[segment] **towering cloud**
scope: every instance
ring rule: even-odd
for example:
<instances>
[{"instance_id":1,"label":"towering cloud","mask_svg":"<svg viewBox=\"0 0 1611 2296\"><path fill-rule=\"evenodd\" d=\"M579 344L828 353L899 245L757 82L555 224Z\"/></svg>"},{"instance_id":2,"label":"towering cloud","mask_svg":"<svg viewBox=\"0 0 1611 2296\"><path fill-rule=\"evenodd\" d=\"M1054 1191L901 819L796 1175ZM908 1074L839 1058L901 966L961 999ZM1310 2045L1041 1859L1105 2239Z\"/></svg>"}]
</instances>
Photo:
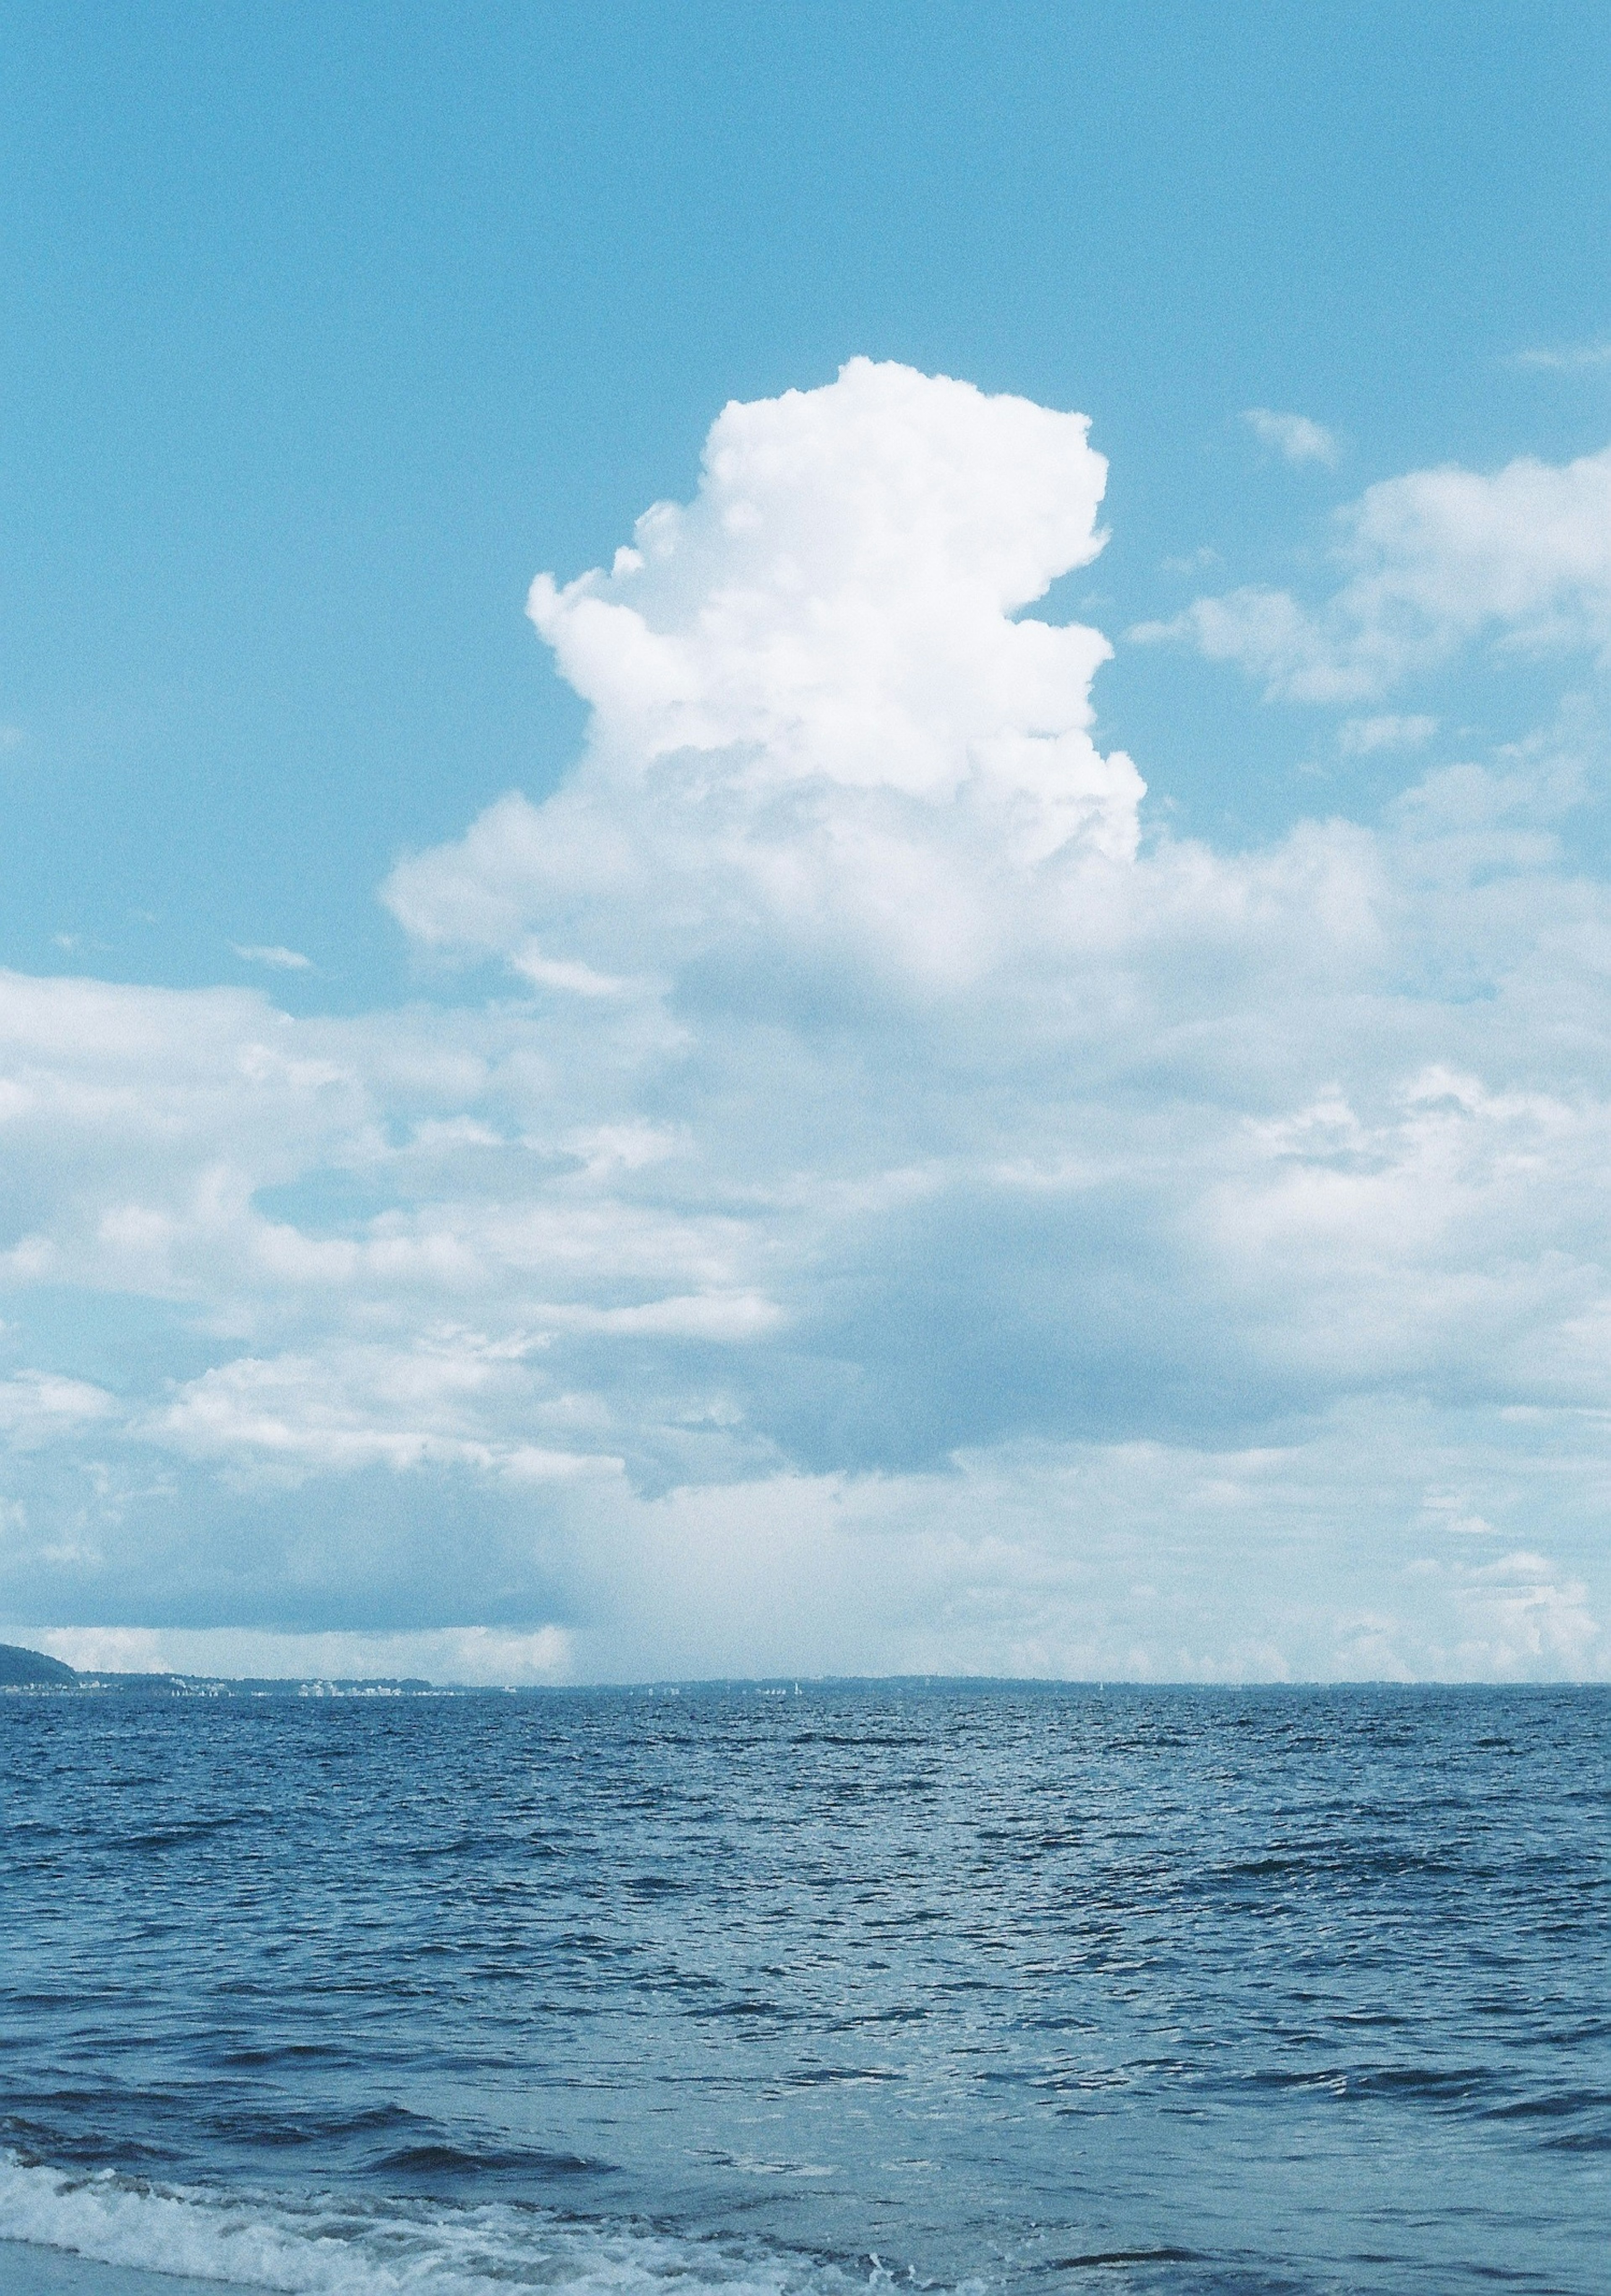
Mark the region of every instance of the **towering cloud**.
<instances>
[{"instance_id":1,"label":"towering cloud","mask_svg":"<svg viewBox=\"0 0 1611 2296\"><path fill-rule=\"evenodd\" d=\"M510 799L455 848L403 866L386 896L407 930L431 942L495 948L546 986L601 995L619 973L690 959L835 946L949 979L987 963L1008 886L1040 864L1131 858L1142 783L1127 757L1101 757L1091 740L1091 679L1111 649L1096 630L1024 617L1057 577L1096 556L1106 463L1089 447L1085 419L858 359L829 388L724 411L709 435L698 501L651 508L609 572L533 584L530 615L593 713L585 759L568 789L540 809Z\"/></svg>"}]
</instances>

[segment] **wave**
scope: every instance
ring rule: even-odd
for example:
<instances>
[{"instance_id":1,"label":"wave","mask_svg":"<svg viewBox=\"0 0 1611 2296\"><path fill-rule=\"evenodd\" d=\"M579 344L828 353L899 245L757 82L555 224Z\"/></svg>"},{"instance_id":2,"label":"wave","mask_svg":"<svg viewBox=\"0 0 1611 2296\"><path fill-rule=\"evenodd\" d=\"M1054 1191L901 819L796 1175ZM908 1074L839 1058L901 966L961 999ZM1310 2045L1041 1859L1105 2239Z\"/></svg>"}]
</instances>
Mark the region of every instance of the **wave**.
<instances>
[{"instance_id":1,"label":"wave","mask_svg":"<svg viewBox=\"0 0 1611 2296\"><path fill-rule=\"evenodd\" d=\"M160 2185L103 2170L86 2175L25 2161L0 2154L0 2238L68 2251L94 2262L148 2269L286 2296L509 2296L511 2290L539 2288L560 2296L842 2296L869 2287L869 2276L811 2259L664 2234L644 2226L583 2224L543 2210L498 2203L451 2208L436 2202L375 2201Z\"/></svg>"}]
</instances>

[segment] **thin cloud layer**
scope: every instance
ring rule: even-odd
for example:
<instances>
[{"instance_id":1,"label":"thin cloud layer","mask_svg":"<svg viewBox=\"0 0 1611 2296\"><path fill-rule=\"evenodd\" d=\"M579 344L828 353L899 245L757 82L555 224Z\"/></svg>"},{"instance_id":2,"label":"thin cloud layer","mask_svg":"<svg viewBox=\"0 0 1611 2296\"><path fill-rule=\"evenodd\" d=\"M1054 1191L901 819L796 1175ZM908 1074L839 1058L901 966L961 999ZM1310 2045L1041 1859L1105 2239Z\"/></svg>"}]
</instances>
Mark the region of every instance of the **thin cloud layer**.
<instances>
[{"instance_id":1,"label":"thin cloud layer","mask_svg":"<svg viewBox=\"0 0 1611 2296\"><path fill-rule=\"evenodd\" d=\"M1572 796L1602 765L1595 726L1570 717L1522 755L1432 773L1372 827L1331 819L1239 857L1140 832L1140 776L1092 734L1101 635L1028 614L1059 574L1095 556L1105 468L1081 418L857 360L832 385L721 414L694 504L655 507L608 571L533 586L532 619L593 713L584 755L547 800L505 797L454 842L403 863L383 890L425 967L493 964L490 990L348 1019L290 1019L254 991L161 992L73 980L0 980L1 1269L11 1304L0 1423L14 1428L0 1550L0 1611L66 1628L402 1636L496 1630L484 1665L601 1672L866 1666L1173 1675L1604 1671L1601 1435L1611 1400L1602 1178L1611 1151L1605 984L1611 902L1563 858ZM1488 631L1438 556L1458 530L1517 631L1594 630L1593 462L1546 476L1558 542L1499 567L1526 481L1431 473L1371 489L1348 530L1364 554L1322 639L1352 676L1441 612L1443 646ZM1417 719L1378 718L1362 750L1420 739ZM33 1343L82 1302L78 1349Z\"/></svg>"}]
</instances>

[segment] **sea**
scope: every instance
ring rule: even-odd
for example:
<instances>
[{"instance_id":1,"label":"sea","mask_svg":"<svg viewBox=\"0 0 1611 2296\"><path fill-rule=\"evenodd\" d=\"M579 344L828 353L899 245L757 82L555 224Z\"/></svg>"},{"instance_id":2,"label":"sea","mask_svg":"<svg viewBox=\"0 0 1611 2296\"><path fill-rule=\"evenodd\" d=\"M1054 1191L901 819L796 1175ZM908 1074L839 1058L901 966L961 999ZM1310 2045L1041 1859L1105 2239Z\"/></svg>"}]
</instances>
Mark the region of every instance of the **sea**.
<instances>
[{"instance_id":1,"label":"sea","mask_svg":"<svg viewBox=\"0 0 1611 2296\"><path fill-rule=\"evenodd\" d=\"M198 2284L315 2296L835 2296L886 2288L1027 2296L1062 2292L1582 2292L1611 2290L1611 1693L1603 1689L1165 1689L934 1681L350 1695L134 1688L0 1695L0 2291L6 2296L176 2296Z\"/></svg>"}]
</instances>

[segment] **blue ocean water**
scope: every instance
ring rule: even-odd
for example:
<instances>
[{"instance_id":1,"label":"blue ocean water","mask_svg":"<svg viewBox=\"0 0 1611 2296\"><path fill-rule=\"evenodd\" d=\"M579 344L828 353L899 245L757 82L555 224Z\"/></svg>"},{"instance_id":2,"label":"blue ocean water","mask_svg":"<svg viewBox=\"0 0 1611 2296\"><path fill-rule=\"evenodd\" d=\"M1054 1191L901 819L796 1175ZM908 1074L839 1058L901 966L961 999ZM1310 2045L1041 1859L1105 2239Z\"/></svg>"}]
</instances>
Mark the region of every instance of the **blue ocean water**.
<instances>
[{"instance_id":1,"label":"blue ocean water","mask_svg":"<svg viewBox=\"0 0 1611 2296\"><path fill-rule=\"evenodd\" d=\"M321 2296L485 2296L533 2285L615 2296L826 2296L891 2284L971 2292L1576 2291L1611 2287L1611 1696L1600 1690L1207 1691L903 1684L326 1699L20 1693L0 1698L0 2289L162 2288L135 2267Z\"/></svg>"}]
</instances>

